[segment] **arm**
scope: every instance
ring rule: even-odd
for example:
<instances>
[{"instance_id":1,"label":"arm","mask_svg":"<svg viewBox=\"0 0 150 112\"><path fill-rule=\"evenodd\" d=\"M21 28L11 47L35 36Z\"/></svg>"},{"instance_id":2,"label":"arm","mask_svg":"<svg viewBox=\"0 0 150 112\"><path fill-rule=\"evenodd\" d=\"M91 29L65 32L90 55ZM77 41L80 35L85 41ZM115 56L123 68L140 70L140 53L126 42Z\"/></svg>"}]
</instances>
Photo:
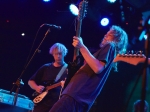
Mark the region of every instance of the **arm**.
<instances>
[{"instance_id":1,"label":"arm","mask_svg":"<svg viewBox=\"0 0 150 112\"><path fill-rule=\"evenodd\" d=\"M41 85L37 85L35 81L33 80L29 80L28 83L29 86L36 91L36 92L41 93L45 87Z\"/></svg>"},{"instance_id":2,"label":"arm","mask_svg":"<svg viewBox=\"0 0 150 112\"><path fill-rule=\"evenodd\" d=\"M41 80L43 76L44 71L47 66L47 64L45 64L39 68L33 76L29 79L28 84L32 89L39 93L41 93L45 87L41 85L37 85L40 84L41 84Z\"/></svg>"},{"instance_id":3,"label":"arm","mask_svg":"<svg viewBox=\"0 0 150 112\"><path fill-rule=\"evenodd\" d=\"M80 48L80 51L86 62L92 69L97 75L99 73L104 69L105 63L96 59L89 51L86 46L84 46Z\"/></svg>"},{"instance_id":4,"label":"arm","mask_svg":"<svg viewBox=\"0 0 150 112\"><path fill-rule=\"evenodd\" d=\"M96 74L100 73L104 68L105 64L104 62L98 60L92 55L84 44L83 45L82 38L74 37L73 38L73 46L77 48L79 48L80 51L86 62Z\"/></svg>"}]
</instances>

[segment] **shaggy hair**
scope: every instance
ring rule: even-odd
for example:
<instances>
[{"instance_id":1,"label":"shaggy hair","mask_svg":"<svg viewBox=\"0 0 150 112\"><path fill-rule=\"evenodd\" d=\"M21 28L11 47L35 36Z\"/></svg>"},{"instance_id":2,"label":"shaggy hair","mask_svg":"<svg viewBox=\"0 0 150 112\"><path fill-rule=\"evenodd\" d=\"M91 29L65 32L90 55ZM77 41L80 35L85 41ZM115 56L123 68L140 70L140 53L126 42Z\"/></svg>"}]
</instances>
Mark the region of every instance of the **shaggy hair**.
<instances>
[{"instance_id":1,"label":"shaggy hair","mask_svg":"<svg viewBox=\"0 0 150 112\"><path fill-rule=\"evenodd\" d=\"M56 49L57 50L61 52L65 54L64 55L65 57L68 52L68 50L63 44L59 43L55 43L50 49L49 52L52 56L54 52L55 54Z\"/></svg>"},{"instance_id":2,"label":"shaggy hair","mask_svg":"<svg viewBox=\"0 0 150 112\"><path fill-rule=\"evenodd\" d=\"M114 41L111 42L115 45L116 49L116 55L119 54L125 53L127 51L128 39L128 35L127 34L121 27L113 25L110 29L111 31L112 29L112 34L110 34L114 36ZM117 67L118 63L113 63L113 67L115 71L118 71Z\"/></svg>"}]
</instances>

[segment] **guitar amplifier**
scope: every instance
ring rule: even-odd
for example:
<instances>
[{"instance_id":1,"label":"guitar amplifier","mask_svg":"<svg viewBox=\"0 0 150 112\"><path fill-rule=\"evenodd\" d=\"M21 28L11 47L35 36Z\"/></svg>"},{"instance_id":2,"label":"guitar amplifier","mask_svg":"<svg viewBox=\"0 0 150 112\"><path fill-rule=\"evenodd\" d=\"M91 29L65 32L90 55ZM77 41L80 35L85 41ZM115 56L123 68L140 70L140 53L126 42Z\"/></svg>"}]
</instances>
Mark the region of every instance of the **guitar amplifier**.
<instances>
[{"instance_id":1,"label":"guitar amplifier","mask_svg":"<svg viewBox=\"0 0 150 112\"><path fill-rule=\"evenodd\" d=\"M24 109L29 110L33 110L34 106L34 103L27 97L23 95L19 94L18 93L17 102L16 100L16 105L14 106ZM0 90L0 104L3 105L1 104L5 105L8 104L9 105L13 105L14 103L15 94L13 91L11 95L10 92L2 89L0 89ZM0 109L0 112L1 112L2 106Z\"/></svg>"}]
</instances>

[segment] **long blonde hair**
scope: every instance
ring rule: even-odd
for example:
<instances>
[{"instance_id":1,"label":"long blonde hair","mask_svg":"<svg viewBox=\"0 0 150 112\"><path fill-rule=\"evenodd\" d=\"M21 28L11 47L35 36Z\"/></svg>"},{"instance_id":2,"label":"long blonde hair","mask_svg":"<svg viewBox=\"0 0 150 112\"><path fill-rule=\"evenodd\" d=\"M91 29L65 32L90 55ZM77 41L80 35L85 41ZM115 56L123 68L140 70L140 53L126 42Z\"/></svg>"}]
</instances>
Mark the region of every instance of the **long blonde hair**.
<instances>
[{"instance_id":1,"label":"long blonde hair","mask_svg":"<svg viewBox=\"0 0 150 112\"><path fill-rule=\"evenodd\" d=\"M113 31L112 34L115 38L114 38L116 49L118 53L122 53L126 52L127 47L128 43L128 35L127 34L121 27L113 25L113 26L109 29Z\"/></svg>"},{"instance_id":2,"label":"long blonde hair","mask_svg":"<svg viewBox=\"0 0 150 112\"><path fill-rule=\"evenodd\" d=\"M112 35L114 36L114 40L113 43L115 44L116 50L116 56L119 52L119 54L125 53L127 51L128 41L128 36L126 32L120 27L115 25L114 25L109 29L112 30ZM117 71L118 71L117 68L118 63L114 63L113 66L114 70Z\"/></svg>"}]
</instances>

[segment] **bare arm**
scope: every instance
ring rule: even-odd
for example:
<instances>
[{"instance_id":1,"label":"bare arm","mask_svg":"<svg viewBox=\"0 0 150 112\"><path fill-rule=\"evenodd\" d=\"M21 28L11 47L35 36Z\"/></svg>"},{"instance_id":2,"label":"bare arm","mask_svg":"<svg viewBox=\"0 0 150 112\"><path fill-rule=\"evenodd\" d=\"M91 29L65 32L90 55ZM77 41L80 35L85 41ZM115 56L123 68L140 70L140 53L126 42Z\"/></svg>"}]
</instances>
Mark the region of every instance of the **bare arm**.
<instances>
[{"instance_id":1,"label":"bare arm","mask_svg":"<svg viewBox=\"0 0 150 112\"><path fill-rule=\"evenodd\" d=\"M36 92L41 93L45 87L41 85L37 85L35 81L33 80L29 80L28 83L29 86L36 91Z\"/></svg>"},{"instance_id":2,"label":"bare arm","mask_svg":"<svg viewBox=\"0 0 150 112\"><path fill-rule=\"evenodd\" d=\"M105 63L96 59L89 51L86 46L84 46L80 48L80 51L85 60L95 73L98 74L99 73L104 69Z\"/></svg>"},{"instance_id":3,"label":"bare arm","mask_svg":"<svg viewBox=\"0 0 150 112\"><path fill-rule=\"evenodd\" d=\"M84 58L86 62L97 75L99 73L104 69L105 63L98 60L92 55L84 44L83 45L82 38L74 37L72 38L74 38L73 41L73 46L79 48L81 53Z\"/></svg>"}]
</instances>

